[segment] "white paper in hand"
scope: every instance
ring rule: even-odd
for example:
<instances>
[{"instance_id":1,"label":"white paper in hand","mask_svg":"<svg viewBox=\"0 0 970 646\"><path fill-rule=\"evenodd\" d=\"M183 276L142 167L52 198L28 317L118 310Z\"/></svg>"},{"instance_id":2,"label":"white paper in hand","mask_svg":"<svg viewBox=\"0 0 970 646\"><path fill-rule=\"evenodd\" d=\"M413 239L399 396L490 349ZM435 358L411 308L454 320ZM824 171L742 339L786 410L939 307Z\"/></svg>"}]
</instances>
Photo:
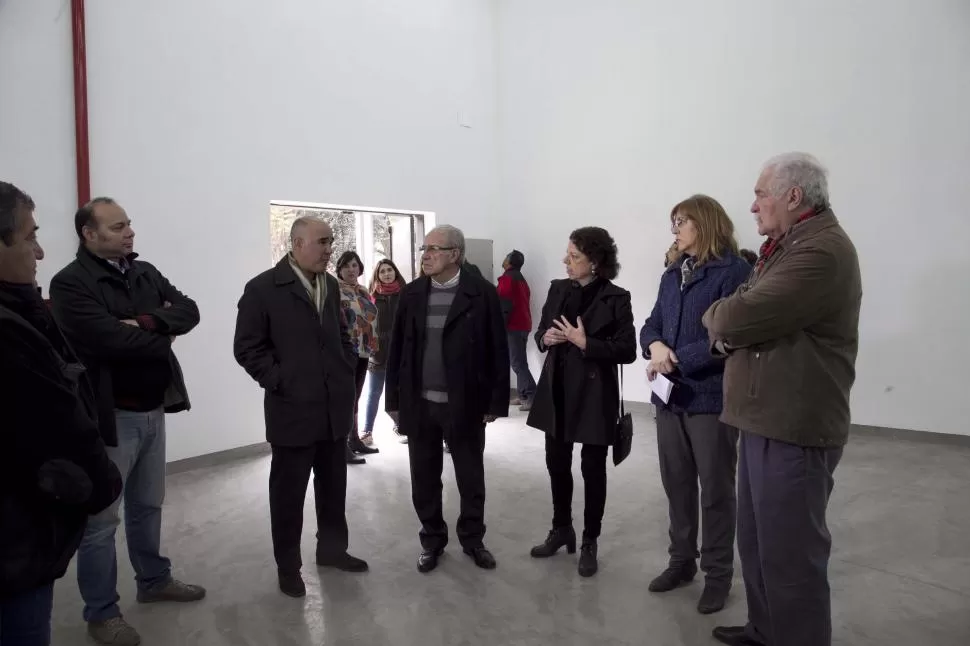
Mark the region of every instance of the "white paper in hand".
<instances>
[{"instance_id":1,"label":"white paper in hand","mask_svg":"<svg viewBox=\"0 0 970 646\"><path fill-rule=\"evenodd\" d=\"M667 404L674 384L662 374L657 374L655 378L651 383L652 392L665 404Z\"/></svg>"}]
</instances>

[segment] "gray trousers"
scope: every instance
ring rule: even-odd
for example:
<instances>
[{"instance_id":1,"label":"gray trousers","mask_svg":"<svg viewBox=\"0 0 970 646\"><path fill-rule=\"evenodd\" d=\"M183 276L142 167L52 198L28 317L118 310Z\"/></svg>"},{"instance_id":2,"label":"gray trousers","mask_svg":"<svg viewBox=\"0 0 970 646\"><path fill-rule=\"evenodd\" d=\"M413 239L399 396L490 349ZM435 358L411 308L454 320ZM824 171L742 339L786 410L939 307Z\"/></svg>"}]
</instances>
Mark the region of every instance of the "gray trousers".
<instances>
[{"instance_id":1,"label":"gray trousers","mask_svg":"<svg viewBox=\"0 0 970 646\"><path fill-rule=\"evenodd\" d=\"M700 565L709 582L730 586L733 573L736 514L736 475L738 430L720 422L715 414L686 414L657 409L657 430L661 478L669 503L670 567L677 567L697 559L699 519L703 526Z\"/></svg>"},{"instance_id":2,"label":"gray trousers","mask_svg":"<svg viewBox=\"0 0 970 646\"><path fill-rule=\"evenodd\" d=\"M842 456L843 448L805 448L742 431L740 445L738 496L738 547L746 591L748 611L747 633L756 640L774 646L829 646L831 642L830 591L827 574L831 539L826 523L826 508L834 483L833 474Z\"/></svg>"}]
</instances>

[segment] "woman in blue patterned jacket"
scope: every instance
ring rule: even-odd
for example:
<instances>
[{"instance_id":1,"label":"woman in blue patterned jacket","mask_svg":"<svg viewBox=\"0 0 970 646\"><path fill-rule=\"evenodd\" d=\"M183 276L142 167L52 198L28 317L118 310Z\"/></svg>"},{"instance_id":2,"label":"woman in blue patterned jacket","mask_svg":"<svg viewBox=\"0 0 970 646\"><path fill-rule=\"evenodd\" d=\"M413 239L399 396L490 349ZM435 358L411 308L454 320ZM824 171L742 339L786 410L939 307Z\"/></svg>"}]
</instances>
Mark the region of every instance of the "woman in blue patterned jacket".
<instances>
[{"instance_id":1,"label":"woman in blue patterned jacket","mask_svg":"<svg viewBox=\"0 0 970 646\"><path fill-rule=\"evenodd\" d=\"M701 321L704 312L717 300L733 293L747 279L752 267L738 255L733 223L716 199L697 194L674 206L670 215L676 247L661 278L657 301L639 336L644 357L650 361L647 372L651 382L661 373L674 383L667 404L654 397L661 477L669 503L670 541L668 568L649 584L650 591L665 592L691 581L697 573L698 498L704 526L699 562L706 575L706 586L698 604L699 613L708 614L723 609L733 576L736 499L735 485L738 430L721 423L723 361L711 355L709 337Z\"/></svg>"}]
</instances>

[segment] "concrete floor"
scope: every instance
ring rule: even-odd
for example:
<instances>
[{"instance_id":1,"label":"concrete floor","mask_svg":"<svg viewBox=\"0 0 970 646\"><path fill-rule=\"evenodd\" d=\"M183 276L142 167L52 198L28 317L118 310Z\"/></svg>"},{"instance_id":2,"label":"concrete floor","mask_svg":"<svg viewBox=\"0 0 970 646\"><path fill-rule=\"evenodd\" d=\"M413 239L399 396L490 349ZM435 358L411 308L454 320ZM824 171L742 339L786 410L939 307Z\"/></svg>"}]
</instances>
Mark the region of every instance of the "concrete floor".
<instances>
[{"instance_id":1,"label":"concrete floor","mask_svg":"<svg viewBox=\"0 0 970 646\"><path fill-rule=\"evenodd\" d=\"M600 549L601 573L588 581L577 576L575 558L563 554L543 562L528 557L529 547L544 538L552 515L541 433L524 427L523 414L490 426L486 460L488 491L486 542L500 563L496 572L478 570L453 540L439 569L427 576L415 572L418 528L410 501L406 450L384 426L376 434L382 453L350 471L347 497L352 553L370 561L371 573L356 575L303 569L310 593L305 600L292 600L278 593L270 543L267 502L268 456L170 476L162 542L181 579L207 586L210 597L193 606L140 606L134 602L132 571L122 546L119 561L121 608L148 646L448 645L588 646L592 644L687 646L712 644L711 627L744 622L745 606L739 572L727 609L711 617L700 617L694 607L702 586L697 583L660 597L646 592L647 581L664 567L666 556L666 504L659 477L652 419L638 415L633 456L619 468L610 467L610 492ZM865 437L853 438L840 466L829 516L835 546L831 567L835 644L884 646L924 643L936 646L968 646L970 634L970 449ZM56 587L53 643L59 646L87 644L73 569ZM453 530L459 501L450 464L445 479L445 516ZM306 509L304 560L313 563L312 489ZM577 487L574 513L581 519L582 487Z\"/></svg>"}]
</instances>

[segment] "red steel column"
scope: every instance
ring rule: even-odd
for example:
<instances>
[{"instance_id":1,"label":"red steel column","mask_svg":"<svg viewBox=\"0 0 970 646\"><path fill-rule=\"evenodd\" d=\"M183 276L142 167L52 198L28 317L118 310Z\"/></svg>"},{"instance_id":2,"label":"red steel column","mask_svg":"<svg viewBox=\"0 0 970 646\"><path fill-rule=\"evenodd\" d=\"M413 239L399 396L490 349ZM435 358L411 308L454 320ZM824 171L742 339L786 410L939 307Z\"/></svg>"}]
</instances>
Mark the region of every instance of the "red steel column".
<instances>
[{"instance_id":1,"label":"red steel column","mask_svg":"<svg viewBox=\"0 0 970 646\"><path fill-rule=\"evenodd\" d=\"M76 178L78 203L80 207L90 200L90 179L88 121L88 104L87 100L85 14L84 0L71 0L72 18L74 98L76 153Z\"/></svg>"}]
</instances>

